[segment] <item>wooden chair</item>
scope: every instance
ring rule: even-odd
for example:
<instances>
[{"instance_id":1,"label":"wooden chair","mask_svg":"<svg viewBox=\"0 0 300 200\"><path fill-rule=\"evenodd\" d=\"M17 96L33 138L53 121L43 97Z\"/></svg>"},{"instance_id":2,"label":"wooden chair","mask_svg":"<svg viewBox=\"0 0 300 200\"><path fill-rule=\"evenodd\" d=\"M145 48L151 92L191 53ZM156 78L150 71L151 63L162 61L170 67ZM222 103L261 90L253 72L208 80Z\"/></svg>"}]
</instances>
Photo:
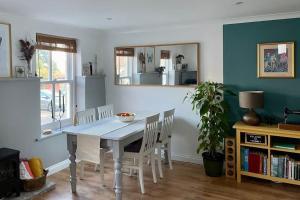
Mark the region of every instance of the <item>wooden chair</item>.
<instances>
[{"instance_id":1,"label":"wooden chair","mask_svg":"<svg viewBox=\"0 0 300 200\"><path fill-rule=\"evenodd\" d=\"M162 126L161 131L160 131L157 143L157 154L155 154L155 160L159 161L158 162L158 166L160 177L163 178L161 155L162 150L166 150L167 152L169 166L172 171L173 168L171 158L171 137L174 119L175 108L171 110L165 111L164 114Z\"/></svg>"},{"instance_id":2,"label":"wooden chair","mask_svg":"<svg viewBox=\"0 0 300 200\"><path fill-rule=\"evenodd\" d=\"M104 155L105 151L104 149L100 148L100 138L95 136L81 136L79 135L77 139L77 158L81 161L80 164L80 179L83 179L84 175L84 172L85 162L89 162L97 164L96 165L100 163L100 172L102 183L104 180L104 163L105 159ZM81 124L86 124L91 123L96 121L96 110L94 109L88 109L88 110L77 112L77 117L78 125Z\"/></svg>"},{"instance_id":3,"label":"wooden chair","mask_svg":"<svg viewBox=\"0 0 300 200\"><path fill-rule=\"evenodd\" d=\"M98 112L98 118L99 120L111 117L113 117L114 113L113 105L109 104L111 105L107 105L103 106L97 108Z\"/></svg>"},{"instance_id":4,"label":"wooden chair","mask_svg":"<svg viewBox=\"0 0 300 200\"><path fill-rule=\"evenodd\" d=\"M150 157L151 159L151 165L152 169L153 181L154 183L158 183L157 182L155 167L155 152L155 148L157 144L158 127L159 119L159 114L156 114L156 115L146 118L144 133L143 138L129 145L124 148L124 161L129 159L132 162L128 163L124 162L123 167L123 169L129 169L130 171L134 170L138 170L139 181L140 183L141 193L144 194L145 192L144 186L143 171L144 161L145 157Z\"/></svg>"}]
</instances>

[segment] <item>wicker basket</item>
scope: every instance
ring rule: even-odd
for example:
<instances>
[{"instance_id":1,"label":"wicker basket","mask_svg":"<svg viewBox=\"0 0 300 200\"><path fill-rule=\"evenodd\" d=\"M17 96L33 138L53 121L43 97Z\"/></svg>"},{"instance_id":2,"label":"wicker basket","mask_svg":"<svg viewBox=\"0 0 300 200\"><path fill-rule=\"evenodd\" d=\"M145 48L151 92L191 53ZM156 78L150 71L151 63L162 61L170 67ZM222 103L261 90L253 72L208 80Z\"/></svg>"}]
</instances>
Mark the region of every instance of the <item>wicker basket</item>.
<instances>
[{"instance_id":1,"label":"wicker basket","mask_svg":"<svg viewBox=\"0 0 300 200\"><path fill-rule=\"evenodd\" d=\"M26 192L30 192L38 190L42 188L46 183L46 179L48 172L48 170L44 170L44 175L40 177L29 180L22 180L23 190Z\"/></svg>"}]
</instances>

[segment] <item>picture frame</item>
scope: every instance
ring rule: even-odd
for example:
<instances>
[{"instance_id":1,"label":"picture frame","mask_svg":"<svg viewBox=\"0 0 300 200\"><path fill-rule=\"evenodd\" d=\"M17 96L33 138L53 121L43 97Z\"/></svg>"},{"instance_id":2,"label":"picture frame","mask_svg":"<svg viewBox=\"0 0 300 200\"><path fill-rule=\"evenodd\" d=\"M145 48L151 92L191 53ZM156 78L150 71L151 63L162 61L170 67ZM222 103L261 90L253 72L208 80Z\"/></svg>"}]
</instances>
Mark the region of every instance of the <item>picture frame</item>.
<instances>
[{"instance_id":1,"label":"picture frame","mask_svg":"<svg viewBox=\"0 0 300 200\"><path fill-rule=\"evenodd\" d=\"M82 76L91 76L91 72L90 67L87 63L86 65L83 65L82 68Z\"/></svg>"},{"instance_id":2,"label":"picture frame","mask_svg":"<svg viewBox=\"0 0 300 200\"><path fill-rule=\"evenodd\" d=\"M146 60L145 65L146 65L145 68L149 70L150 69L154 69L155 67L155 48L153 47L145 47L145 62Z\"/></svg>"},{"instance_id":3,"label":"picture frame","mask_svg":"<svg viewBox=\"0 0 300 200\"><path fill-rule=\"evenodd\" d=\"M11 25L7 23L4 23L0 22L0 78L8 77L12 77L12 52L11 33Z\"/></svg>"},{"instance_id":4,"label":"picture frame","mask_svg":"<svg viewBox=\"0 0 300 200\"><path fill-rule=\"evenodd\" d=\"M295 50L295 46L294 42L279 42L277 43L263 43L257 44L257 77L260 78L295 78L295 56L294 54Z\"/></svg>"},{"instance_id":5,"label":"picture frame","mask_svg":"<svg viewBox=\"0 0 300 200\"><path fill-rule=\"evenodd\" d=\"M15 69L15 77L18 78L25 78L25 67L23 66L16 66Z\"/></svg>"}]
</instances>

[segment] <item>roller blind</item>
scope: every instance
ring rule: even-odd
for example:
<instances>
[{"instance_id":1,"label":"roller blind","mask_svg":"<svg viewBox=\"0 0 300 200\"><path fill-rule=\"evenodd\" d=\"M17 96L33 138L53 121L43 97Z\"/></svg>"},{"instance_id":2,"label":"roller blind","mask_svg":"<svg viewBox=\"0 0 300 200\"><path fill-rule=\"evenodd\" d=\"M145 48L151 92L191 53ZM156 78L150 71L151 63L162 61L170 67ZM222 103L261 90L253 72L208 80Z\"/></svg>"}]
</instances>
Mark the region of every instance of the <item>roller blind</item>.
<instances>
[{"instance_id":1,"label":"roller blind","mask_svg":"<svg viewBox=\"0 0 300 200\"><path fill-rule=\"evenodd\" d=\"M116 48L116 56L123 56L134 57L134 48Z\"/></svg>"},{"instance_id":2,"label":"roller blind","mask_svg":"<svg viewBox=\"0 0 300 200\"><path fill-rule=\"evenodd\" d=\"M63 37L51 35L41 34L42 33L37 33L36 36L36 40L37 44L36 48L38 49L56 51L62 51L72 53L77 53L76 39Z\"/></svg>"}]
</instances>

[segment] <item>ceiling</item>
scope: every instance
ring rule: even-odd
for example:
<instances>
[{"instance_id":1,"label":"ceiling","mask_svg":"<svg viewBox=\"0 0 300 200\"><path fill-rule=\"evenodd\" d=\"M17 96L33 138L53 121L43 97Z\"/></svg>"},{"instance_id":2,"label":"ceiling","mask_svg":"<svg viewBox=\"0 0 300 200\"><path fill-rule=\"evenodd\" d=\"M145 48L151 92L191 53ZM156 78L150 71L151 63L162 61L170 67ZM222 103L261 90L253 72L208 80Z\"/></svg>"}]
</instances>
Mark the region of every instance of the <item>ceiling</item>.
<instances>
[{"instance_id":1,"label":"ceiling","mask_svg":"<svg viewBox=\"0 0 300 200\"><path fill-rule=\"evenodd\" d=\"M100 29L120 29L169 25L178 24L196 23L199 21L215 19L224 19L237 18L251 16L300 11L300 0L184 0L93 0L50 0L46 1L36 0L0 0L0 12L29 17L56 23L67 24L84 27ZM245 3L238 5L234 5L240 1ZM109 21L107 18L113 18Z\"/></svg>"}]
</instances>

